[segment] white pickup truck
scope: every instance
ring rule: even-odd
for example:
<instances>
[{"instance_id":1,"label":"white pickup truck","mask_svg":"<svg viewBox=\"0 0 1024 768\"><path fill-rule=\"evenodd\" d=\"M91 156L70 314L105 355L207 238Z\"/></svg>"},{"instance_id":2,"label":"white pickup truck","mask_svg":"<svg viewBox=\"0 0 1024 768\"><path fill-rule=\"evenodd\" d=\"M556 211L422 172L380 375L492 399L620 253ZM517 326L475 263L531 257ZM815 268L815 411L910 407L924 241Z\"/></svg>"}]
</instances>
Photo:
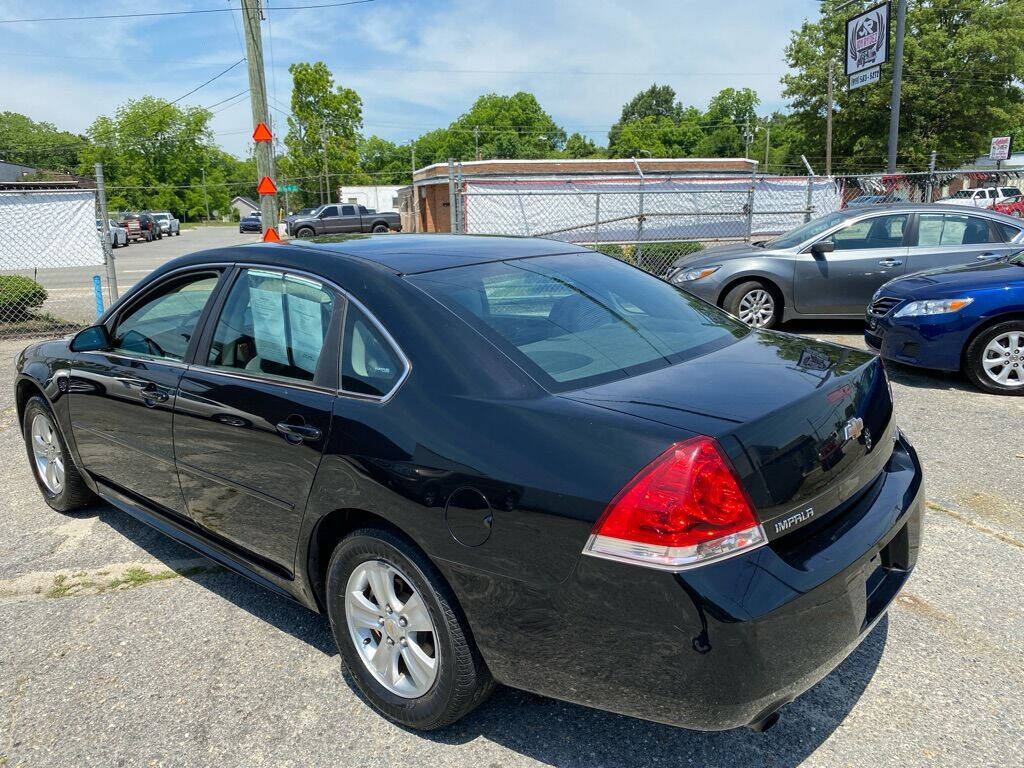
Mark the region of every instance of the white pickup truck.
<instances>
[{"instance_id":1,"label":"white pickup truck","mask_svg":"<svg viewBox=\"0 0 1024 768\"><path fill-rule=\"evenodd\" d=\"M989 187L987 188L975 188L962 190L949 197L941 199L935 202L942 204L987 208L991 208L995 205L1003 202L1012 197L1020 196L1021 190L1015 187Z\"/></svg>"},{"instance_id":2,"label":"white pickup truck","mask_svg":"<svg viewBox=\"0 0 1024 768\"><path fill-rule=\"evenodd\" d=\"M151 212L151 216L157 221L164 235L168 236L173 235L180 235L180 222L170 212L164 211Z\"/></svg>"}]
</instances>

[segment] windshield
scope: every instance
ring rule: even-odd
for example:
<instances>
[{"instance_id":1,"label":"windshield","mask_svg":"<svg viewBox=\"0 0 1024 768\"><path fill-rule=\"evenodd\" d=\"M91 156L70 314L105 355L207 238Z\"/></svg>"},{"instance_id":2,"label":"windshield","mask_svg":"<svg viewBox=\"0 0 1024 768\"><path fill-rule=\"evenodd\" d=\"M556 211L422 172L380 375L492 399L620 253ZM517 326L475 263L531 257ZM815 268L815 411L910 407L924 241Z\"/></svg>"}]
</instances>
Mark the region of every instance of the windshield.
<instances>
[{"instance_id":1,"label":"windshield","mask_svg":"<svg viewBox=\"0 0 1024 768\"><path fill-rule=\"evenodd\" d=\"M845 216L839 212L835 212L824 217L810 221L801 226L770 241L765 244L767 248L780 249L794 247L834 226L844 220Z\"/></svg>"},{"instance_id":2,"label":"windshield","mask_svg":"<svg viewBox=\"0 0 1024 768\"><path fill-rule=\"evenodd\" d=\"M728 345L750 332L749 328L710 305L657 278L621 262L599 254L569 254L482 264L441 270L407 278L465 320L550 391L557 392L635 376L702 355Z\"/></svg>"}]
</instances>

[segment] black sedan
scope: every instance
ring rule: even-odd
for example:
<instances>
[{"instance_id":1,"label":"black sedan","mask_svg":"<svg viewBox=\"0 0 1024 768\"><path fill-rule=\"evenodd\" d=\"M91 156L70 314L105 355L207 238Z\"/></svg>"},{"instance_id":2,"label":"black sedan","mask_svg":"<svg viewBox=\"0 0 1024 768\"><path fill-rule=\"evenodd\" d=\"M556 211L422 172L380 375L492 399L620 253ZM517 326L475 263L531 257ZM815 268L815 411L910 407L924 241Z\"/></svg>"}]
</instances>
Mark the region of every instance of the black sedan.
<instances>
[{"instance_id":1,"label":"black sedan","mask_svg":"<svg viewBox=\"0 0 1024 768\"><path fill-rule=\"evenodd\" d=\"M239 222L239 233L249 232L262 233L263 229L261 216L259 212L254 212L241 218Z\"/></svg>"},{"instance_id":2,"label":"black sedan","mask_svg":"<svg viewBox=\"0 0 1024 768\"><path fill-rule=\"evenodd\" d=\"M613 711L699 729L771 726L780 708L835 668L873 627L912 572L920 542L923 490L918 457L894 423L890 389L879 359L848 348L747 327L709 304L618 260L575 246L541 240L409 235L226 248L179 257L142 280L94 325L73 338L31 345L17 359L17 408L36 481L50 507L69 512L99 497L270 589L327 615L343 661L367 699L387 717L426 730L452 723L482 702L496 682Z\"/></svg>"}]
</instances>

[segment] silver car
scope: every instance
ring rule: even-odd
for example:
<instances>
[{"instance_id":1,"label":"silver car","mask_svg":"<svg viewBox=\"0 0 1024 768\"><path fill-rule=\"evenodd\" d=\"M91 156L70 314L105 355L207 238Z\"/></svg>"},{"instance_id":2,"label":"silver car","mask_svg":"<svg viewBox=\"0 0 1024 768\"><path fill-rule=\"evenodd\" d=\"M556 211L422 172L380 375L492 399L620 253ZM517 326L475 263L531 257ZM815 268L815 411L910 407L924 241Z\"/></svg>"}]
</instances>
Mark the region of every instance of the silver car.
<instances>
[{"instance_id":1,"label":"silver car","mask_svg":"<svg viewBox=\"0 0 1024 768\"><path fill-rule=\"evenodd\" d=\"M750 325L769 328L794 318L862 318L875 290L889 280L913 272L998 257L1020 249L1022 221L987 209L955 210L948 206L907 203L846 209L815 219L766 243L717 246L678 259L664 277L675 285L723 308Z\"/></svg>"}]
</instances>

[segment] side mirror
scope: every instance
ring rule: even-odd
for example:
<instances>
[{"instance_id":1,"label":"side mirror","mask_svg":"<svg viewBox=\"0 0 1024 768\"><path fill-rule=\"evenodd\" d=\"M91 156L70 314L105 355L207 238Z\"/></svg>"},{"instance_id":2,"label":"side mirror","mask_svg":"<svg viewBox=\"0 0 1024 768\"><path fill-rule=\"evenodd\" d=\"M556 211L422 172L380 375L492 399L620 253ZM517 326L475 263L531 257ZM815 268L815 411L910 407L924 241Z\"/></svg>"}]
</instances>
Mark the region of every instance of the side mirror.
<instances>
[{"instance_id":1,"label":"side mirror","mask_svg":"<svg viewBox=\"0 0 1024 768\"><path fill-rule=\"evenodd\" d=\"M112 340L106 326L99 324L84 329L77 334L71 341L70 348L72 352L104 351L112 348Z\"/></svg>"},{"instance_id":2,"label":"side mirror","mask_svg":"<svg viewBox=\"0 0 1024 768\"><path fill-rule=\"evenodd\" d=\"M832 241L825 240L813 243L809 251L816 257L820 257L827 253L834 251L834 244Z\"/></svg>"}]
</instances>

